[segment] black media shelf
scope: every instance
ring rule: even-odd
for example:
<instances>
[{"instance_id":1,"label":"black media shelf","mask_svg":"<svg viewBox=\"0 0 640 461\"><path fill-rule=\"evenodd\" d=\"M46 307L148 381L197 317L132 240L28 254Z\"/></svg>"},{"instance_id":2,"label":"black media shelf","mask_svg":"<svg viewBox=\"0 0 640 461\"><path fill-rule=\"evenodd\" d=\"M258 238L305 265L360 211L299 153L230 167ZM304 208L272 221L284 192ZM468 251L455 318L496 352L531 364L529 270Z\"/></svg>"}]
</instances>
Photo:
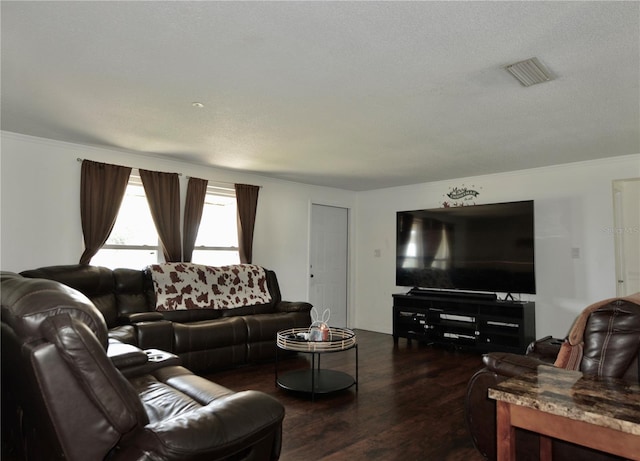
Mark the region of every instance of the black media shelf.
<instances>
[{"instance_id":1,"label":"black media shelf","mask_svg":"<svg viewBox=\"0 0 640 461\"><path fill-rule=\"evenodd\" d=\"M397 345L399 338L424 342L431 344L451 346L485 352L495 351L524 353L528 345L535 340L535 303L524 301L506 301L494 299L480 298L475 299L467 294L461 296L448 292L431 292L427 293L393 294L393 340Z\"/></svg>"}]
</instances>

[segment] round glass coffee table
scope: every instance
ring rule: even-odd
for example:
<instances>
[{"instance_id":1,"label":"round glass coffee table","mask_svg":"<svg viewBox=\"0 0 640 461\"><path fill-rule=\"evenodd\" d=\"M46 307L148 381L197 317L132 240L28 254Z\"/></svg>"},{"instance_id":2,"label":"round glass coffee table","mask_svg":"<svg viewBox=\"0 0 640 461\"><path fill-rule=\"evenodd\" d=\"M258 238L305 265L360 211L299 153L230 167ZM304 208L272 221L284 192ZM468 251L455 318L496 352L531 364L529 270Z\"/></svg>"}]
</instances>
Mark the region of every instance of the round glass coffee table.
<instances>
[{"instance_id":1,"label":"round glass coffee table","mask_svg":"<svg viewBox=\"0 0 640 461\"><path fill-rule=\"evenodd\" d=\"M358 349L355 332L345 328L330 328L330 335L328 340L322 341L308 341L308 328L294 328L280 331L277 334L276 364L275 369L276 385L283 389L311 394L312 402L317 394L327 394L347 389L354 385L357 390L358 380ZM340 371L321 368L320 359L322 354L347 351L351 349L355 349L355 378L350 374ZM290 371L280 375L278 371L278 350L284 350L311 354L311 366L307 369Z\"/></svg>"}]
</instances>

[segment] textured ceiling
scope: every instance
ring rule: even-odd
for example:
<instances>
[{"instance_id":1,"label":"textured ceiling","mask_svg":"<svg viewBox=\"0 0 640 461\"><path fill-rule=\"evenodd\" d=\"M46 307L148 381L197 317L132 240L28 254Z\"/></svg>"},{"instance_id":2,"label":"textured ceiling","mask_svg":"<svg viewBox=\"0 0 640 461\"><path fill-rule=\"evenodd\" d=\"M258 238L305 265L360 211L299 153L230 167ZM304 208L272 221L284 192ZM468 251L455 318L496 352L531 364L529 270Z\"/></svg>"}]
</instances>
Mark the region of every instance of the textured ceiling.
<instances>
[{"instance_id":1,"label":"textured ceiling","mask_svg":"<svg viewBox=\"0 0 640 461\"><path fill-rule=\"evenodd\" d=\"M355 190L363 190L640 153L640 3L603 1L540 2L536 1L310 2L58 2L2 1L1 130L77 143L104 146L312 184ZM556 80L524 88L502 68L507 64L535 56L555 74ZM194 100L205 104L201 109L191 107Z\"/></svg>"}]
</instances>

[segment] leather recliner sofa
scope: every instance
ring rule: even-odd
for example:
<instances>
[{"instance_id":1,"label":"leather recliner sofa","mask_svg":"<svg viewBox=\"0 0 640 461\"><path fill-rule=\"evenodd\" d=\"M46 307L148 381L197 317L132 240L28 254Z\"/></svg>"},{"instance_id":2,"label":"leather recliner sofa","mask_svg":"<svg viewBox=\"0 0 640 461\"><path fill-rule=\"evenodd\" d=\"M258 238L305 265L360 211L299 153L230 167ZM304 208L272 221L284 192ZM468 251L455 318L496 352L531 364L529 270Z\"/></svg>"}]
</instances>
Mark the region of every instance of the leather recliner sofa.
<instances>
[{"instance_id":1,"label":"leather recliner sofa","mask_svg":"<svg viewBox=\"0 0 640 461\"><path fill-rule=\"evenodd\" d=\"M2 355L2 451L17 459L36 460L196 460L271 461L279 459L284 408L276 399L257 391L234 392L198 376L176 363L180 360L173 354L159 353L155 359L133 346L125 346L124 357L109 357L106 352L109 342L106 323L99 310L80 292L52 280L30 279L3 272L1 277Z\"/></svg>"},{"instance_id":2,"label":"leather recliner sofa","mask_svg":"<svg viewBox=\"0 0 640 461\"><path fill-rule=\"evenodd\" d=\"M271 299L270 303L244 306L232 309L190 309L156 312L156 295L151 275L147 269L139 270L121 268L112 270L104 267L74 264L44 267L20 272L24 277L54 280L76 289L88 297L101 312L107 325L110 337L143 349L158 349L176 354L187 368L198 373L205 373L240 365L274 359L276 351L276 333L280 330L292 328L308 328L311 323L311 303L283 301L275 271L266 270L266 283Z\"/></svg>"},{"instance_id":3,"label":"leather recliner sofa","mask_svg":"<svg viewBox=\"0 0 640 461\"><path fill-rule=\"evenodd\" d=\"M577 337L582 354L576 368L584 374L622 379L634 383L640 382L640 292L630 297L604 300L586 308L574 323L567 338L562 340L547 337L532 343L524 355L494 352L483 356L484 368L475 373L468 383L465 405L466 422L475 446L487 460L496 460L496 402L488 397L488 389L509 378L534 370L540 365L561 365L561 350ZM553 438L552 448L554 461L587 460L591 461L618 460L622 459ZM516 428L516 441L517 457L519 461L539 460L539 435Z\"/></svg>"}]
</instances>

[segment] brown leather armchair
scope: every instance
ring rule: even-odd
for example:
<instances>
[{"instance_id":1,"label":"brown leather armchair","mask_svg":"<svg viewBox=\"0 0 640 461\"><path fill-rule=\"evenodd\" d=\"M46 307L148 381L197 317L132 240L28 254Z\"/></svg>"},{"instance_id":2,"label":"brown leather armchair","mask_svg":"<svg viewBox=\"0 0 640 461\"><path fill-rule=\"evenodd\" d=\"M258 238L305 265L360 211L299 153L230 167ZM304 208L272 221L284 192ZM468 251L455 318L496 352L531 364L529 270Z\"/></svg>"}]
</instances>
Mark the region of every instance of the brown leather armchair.
<instances>
[{"instance_id":1,"label":"brown leather armchair","mask_svg":"<svg viewBox=\"0 0 640 461\"><path fill-rule=\"evenodd\" d=\"M12 450L12 458L31 460L278 460L280 453L284 407L274 398L256 391L234 392L198 376L176 363L178 359L174 354L146 353L128 345L119 361L108 355L109 342L105 319L86 296L55 281L23 278L9 273L1 273L2 353L2 425L3 449ZM126 373L114 366L116 362L126 368Z\"/></svg>"},{"instance_id":2,"label":"brown leather armchair","mask_svg":"<svg viewBox=\"0 0 640 461\"><path fill-rule=\"evenodd\" d=\"M526 355L503 353L490 353L483 356L484 368L475 373L468 383L465 405L466 422L476 448L489 460L496 460L496 420L495 401L488 398L488 389L509 378L531 371L541 364L571 367L568 358L572 354L573 368L586 374L618 378L638 383L640 379L639 373L640 349L640 292L630 297L605 300L588 307L576 320L565 340L555 340L549 337L536 341L529 346ZM553 459L557 461L569 461L587 459L591 461L621 459L559 440L553 440ZM518 428L516 435L517 459L522 461L539 460L539 436Z\"/></svg>"}]
</instances>

